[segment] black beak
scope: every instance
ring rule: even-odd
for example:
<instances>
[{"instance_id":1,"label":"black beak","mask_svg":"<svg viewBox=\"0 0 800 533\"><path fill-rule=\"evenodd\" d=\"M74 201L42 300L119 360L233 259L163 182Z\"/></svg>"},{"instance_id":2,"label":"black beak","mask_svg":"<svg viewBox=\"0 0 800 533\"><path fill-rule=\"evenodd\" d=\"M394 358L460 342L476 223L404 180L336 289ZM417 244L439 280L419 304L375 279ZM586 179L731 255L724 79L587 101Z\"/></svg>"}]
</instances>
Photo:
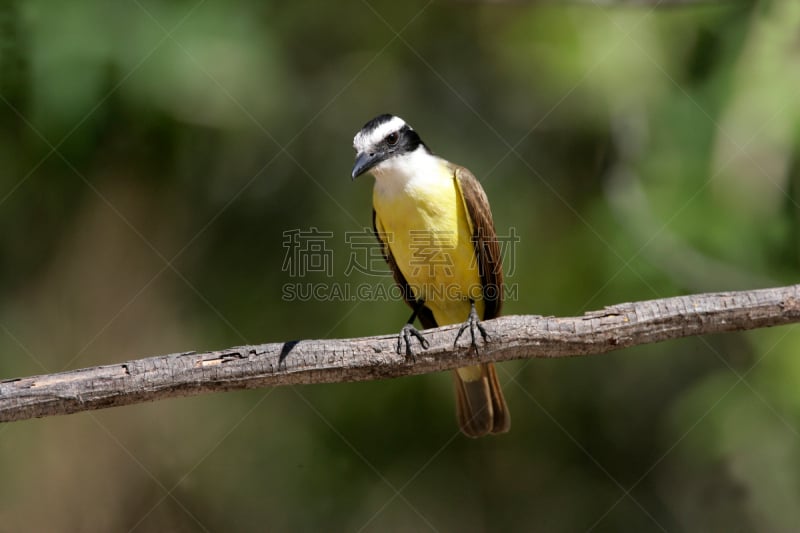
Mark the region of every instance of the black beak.
<instances>
[{"instance_id":1,"label":"black beak","mask_svg":"<svg viewBox=\"0 0 800 533\"><path fill-rule=\"evenodd\" d=\"M351 175L353 180L368 171L383 160L383 153L376 151L374 152L369 152L359 153L354 164Z\"/></svg>"}]
</instances>

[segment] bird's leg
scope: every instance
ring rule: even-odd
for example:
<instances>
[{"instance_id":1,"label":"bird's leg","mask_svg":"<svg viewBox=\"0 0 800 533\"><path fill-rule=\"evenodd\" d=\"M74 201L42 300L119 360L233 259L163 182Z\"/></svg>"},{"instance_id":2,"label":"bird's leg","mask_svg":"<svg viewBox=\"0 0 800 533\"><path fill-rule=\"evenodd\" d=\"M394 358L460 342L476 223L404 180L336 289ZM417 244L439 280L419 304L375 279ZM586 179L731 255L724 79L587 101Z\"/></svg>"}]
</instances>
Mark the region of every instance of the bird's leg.
<instances>
[{"instance_id":1,"label":"bird's leg","mask_svg":"<svg viewBox=\"0 0 800 533\"><path fill-rule=\"evenodd\" d=\"M471 347L473 347L477 354L477 347L475 329L479 331L484 342L488 341L490 337L488 333L481 323L476 310L474 300L470 299L471 308L467 320L462 324L457 333L454 343L454 347L457 347L458 341L460 337L467 328L469 328L471 337Z\"/></svg>"},{"instance_id":2,"label":"bird's leg","mask_svg":"<svg viewBox=\"0 0 800 533\"><path fill-rule=\"evenodd\" d=\"M420 343L424 350L429 348L429 342L413 325L414 321L424 305L424 300L420 299L415 302L412 314L401 330L400 334L398 335L397 348L397 354L403 354L402 346L405 344L405 351L407 356L413 357L413 353L411 345L411 336L415 337Z\"/></svg>"}]
</instances>

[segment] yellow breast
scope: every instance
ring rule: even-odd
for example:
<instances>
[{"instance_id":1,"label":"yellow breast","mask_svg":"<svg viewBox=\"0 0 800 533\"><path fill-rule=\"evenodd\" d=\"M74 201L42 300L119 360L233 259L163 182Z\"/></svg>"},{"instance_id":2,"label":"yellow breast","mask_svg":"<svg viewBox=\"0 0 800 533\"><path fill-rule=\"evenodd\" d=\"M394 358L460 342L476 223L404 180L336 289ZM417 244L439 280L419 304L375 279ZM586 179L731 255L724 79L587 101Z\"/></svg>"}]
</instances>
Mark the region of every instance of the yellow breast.
<instances>
[{"instance_id":1,"label":"yellow breast","mask_svg":"<svg viewBox=\"0 0 800 533\"><path fill-rule=\"evenodd\" d=\"M397 183L380 183L391 176L377 176L372 202L376 212L376 227L388 245L398 267L418 299L423 298L440 326L466 321L470 308L469 298L475 301L478 315L483 316L482 287L472 240L470 226L454 173L443 165L432 172Z\"/></svg>"}]
</instances>

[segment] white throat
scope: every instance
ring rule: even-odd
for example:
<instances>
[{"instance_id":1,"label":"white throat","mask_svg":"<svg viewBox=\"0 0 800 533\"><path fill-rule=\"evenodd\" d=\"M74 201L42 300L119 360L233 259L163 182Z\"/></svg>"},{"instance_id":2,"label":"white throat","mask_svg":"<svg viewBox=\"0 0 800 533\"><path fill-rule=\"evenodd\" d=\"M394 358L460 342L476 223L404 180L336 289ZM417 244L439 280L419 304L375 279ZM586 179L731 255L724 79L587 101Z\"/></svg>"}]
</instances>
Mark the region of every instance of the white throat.
<instances>
[{"instance_id":1,"label":"white throat","mask_svg":"<svg viewBox=\"0 0 800 533\"><path fill-rule=\"evenodd\" d=\"M419 146L416 150L384 161L372 169L371 173L376 177L375 190L376 194L392 196L403 192L407 193L410 188L421 185L432 180L441 180L444 174L445 161L427 151L423 146Z\"/></svg>"}]
</instances>

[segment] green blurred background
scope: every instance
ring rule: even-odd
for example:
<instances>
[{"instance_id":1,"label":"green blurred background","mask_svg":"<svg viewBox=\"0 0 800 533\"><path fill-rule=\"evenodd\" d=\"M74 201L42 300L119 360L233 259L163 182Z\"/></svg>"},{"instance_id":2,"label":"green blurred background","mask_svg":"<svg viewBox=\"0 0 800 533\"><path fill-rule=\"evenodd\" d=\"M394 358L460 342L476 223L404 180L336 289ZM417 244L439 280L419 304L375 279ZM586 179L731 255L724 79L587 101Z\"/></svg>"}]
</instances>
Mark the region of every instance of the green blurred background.
<instances>
[{"instance_id":1,"label":"green blurred background","mask_svg":"<svg viewBox=\"0 0 800 533\"><path fill-rule=\"evenodd\" d=\"M372 177L351 182L352 136L378 112L397 113L413 124L434 151L469 167L484 183L500 234L513 229L521 239L505 269L518 292L504 307L507 314L573 315L614 303L706 291L755 288L794 283L800 270L800 3L793 0L709 2L675 8L673 0L633 6L510 2L224 2L209 0L70 3L4 0L0 13L0 379L52 372L177 351L214 349L247 343L395 333L409 314L403 303L379 301L284 301L281 287L294 282L391 284L391 278L344 273L351 253L344 234L370 226ZM458 435L448 373L377 382L296 387L208 395L0 426L0 531L791 531L800 526L800 330L784 328L677 341L590 358L504 363L499 370L514 421L509 435L473 441ZM330 233L332 278L314 271L300 280L285 269L285 232L314 228Z\"/></svg>"}]
</instances>

